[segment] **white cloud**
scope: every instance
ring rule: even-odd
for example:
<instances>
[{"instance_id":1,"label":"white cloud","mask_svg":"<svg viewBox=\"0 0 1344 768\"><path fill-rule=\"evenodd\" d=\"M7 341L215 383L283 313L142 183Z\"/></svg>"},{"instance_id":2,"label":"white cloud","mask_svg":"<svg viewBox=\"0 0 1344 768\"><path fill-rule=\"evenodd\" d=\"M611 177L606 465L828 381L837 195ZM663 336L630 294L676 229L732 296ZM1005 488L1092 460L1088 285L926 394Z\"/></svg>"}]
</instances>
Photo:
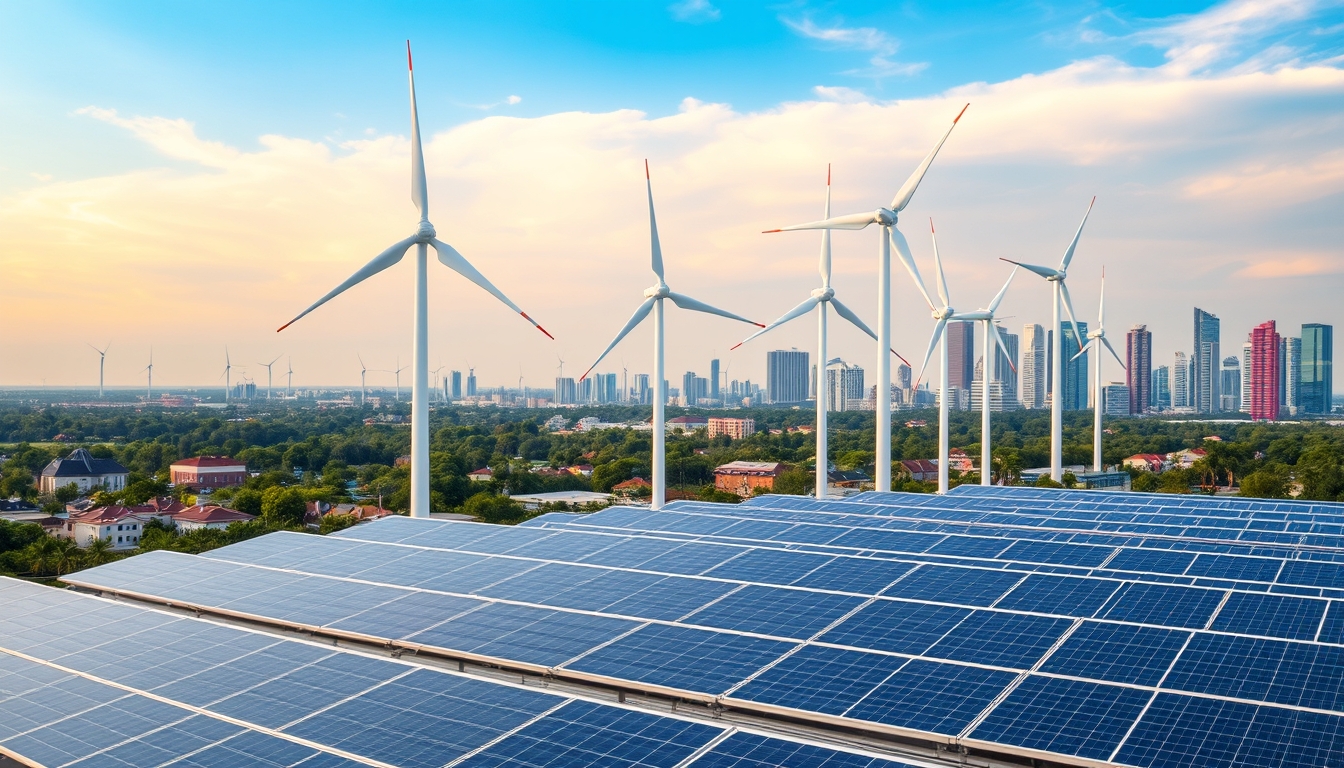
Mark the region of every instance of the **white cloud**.
<instances>
[{"instance_id":1,"label":"white cloud","mask_svg":"<svg viewBox=\"0 0 1344 768\"><path fill-rule=\"evenodd\" d=\"M833 47L872 52L868 68L848 71L844 74L881 79L886 77L914 75L928 67L926 62L911 63L894 62L890 58L899 50L899 42L882 31L871 27L849 28L839 26L821 27L807 17L800 20L782 19L784 24L801 36L833 45Z\"/></svg>"},{"instance_id":2,"label":"white cloud","mask_svg":"<svg viewBox=\"0 0 1344 768\"><path fill-rule=\"evenodd\" d=\"M813 88L813 92L820 98L824 100L845 103L861 103L871 101L868 96L859 90L841 86L824 86L818 85Z\"/></svg>"},{"instance_id":3,"label":"white cloud","mask_svg":"<svg viewBox=\"0 0 1344 768\"><path fill-rule=\"evenodd\" d=\"M707 0L683 0L669 6L668 10L677 21L693 23L702 23L716 21L721 17L721 12Z\"/></svg>"}]
</instances>

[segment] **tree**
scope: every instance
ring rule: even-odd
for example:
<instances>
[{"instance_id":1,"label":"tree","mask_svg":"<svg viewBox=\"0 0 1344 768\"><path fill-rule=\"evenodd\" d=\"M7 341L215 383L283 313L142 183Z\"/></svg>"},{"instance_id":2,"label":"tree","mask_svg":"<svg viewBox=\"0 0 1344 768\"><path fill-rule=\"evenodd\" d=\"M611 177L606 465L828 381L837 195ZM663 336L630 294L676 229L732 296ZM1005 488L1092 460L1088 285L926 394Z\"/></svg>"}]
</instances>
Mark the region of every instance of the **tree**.
<instances>
[{"instance_id":1,"label":"tree","mask_svg":"<svg viewBox=\"0 0 1344 768\"><path fill-rule=\"evenodd\" d=\"M514 523L520 521L525 516L526 512L520 503L510 498L489 493L480 493L468 498L462 508L463 513L473 516L484 522L493 523Z\"/></svg>"},{"instance_id":2,"label":"tree","mask_svg":"<svg viewBox=\"0 0 1344 768\"><path fill-rule=\"evenodd\" d=\"M319 533L324 535L351 527L360 522L354 515L344 514L327 514L322 517L319 524Z\"/></svg>"},{"instance_id":3,"label":"tree","mask_svg":"<svg viewBox=\"0 0 1344 768\"><path fill-rule=\"evenodd\" d=\"M307 503L302 492L297 489L275 486L266 490L262 495L261 512L268 525L278 528L298 527L303 525L307 507Z\"/></svg>"},{"instance_id":4,"label":"tree","mask_svg":"<svg viewBox=\"0 0 1344 768\"><path fill-rule=\"evenodd\" d=\"M1318 444L1302 452L1296 466L1296 478L1302 485L1301 498L1309 500L1336 500L1344 491L1344 471L1341 467L1341 457L1338 449L1328 444Z\"/></svg>"},{"instance_id":5,"label":"tree","mask_svg":"<svg viewBox=\"0 0 1344 768\"><path fill-rule=\"evenodd\" d=\"M62 505L79 498L81 494L78 485L72 482L63 486L56 488L53 499Z\"/></svg>"},{"instance_id":6,"label":"tree","mask_svg":"<svg viewBox=\"0 0 1344 768\"><path fill-rule=\"evenodd\" d=\"M117 559L117 554L113 551L111 537L95 539L84 550L82 557L83 564L91 567L102 565Z\"/></svg>"},{"instance_id":7,"label":"tree","mask_svg":"<svg viewBox=\"0 0 1344 768\"><path fill-rule=\"evenodd\" d=\"M1289 478L1286 467L1276 464L1272 464L1242 477L1239 496L1265 498L1288 498Z\"/></svg>"},{"instance_id":8,"label":"tree","mask_svg":"<svg viewBox=\"0 0 1344 768\"><path fill-rule=\"evenodd\" d=\"M263 492L251 489L241 489L234 494L231 505L233 509L250 515L257 516L262 514L262 502Z\"/></svg>"},{"instance_id":9,"label":"tree","mask_svg":"<svg viewBox=\"0 0 1344 768\"><path fill-rule=\"evenodd\" d=\"M1160 480L1159 475L1149 471L1142 471L1133 477L1131 485L1131 490L1138 492L1156 492L1160 485Z\"/></svg>"},{"instance_id":10,"label":"tree","mask_svg":"<svg viewBox=\"0 0 1344 768\"><path fill-rule=\"evenodd\" d=\"M1042 475L1032 484L1036 487L1055 488L1061 488L1066 487L1060 482L1054 480L1047 475Z\"/></svg>"}]
</instances>

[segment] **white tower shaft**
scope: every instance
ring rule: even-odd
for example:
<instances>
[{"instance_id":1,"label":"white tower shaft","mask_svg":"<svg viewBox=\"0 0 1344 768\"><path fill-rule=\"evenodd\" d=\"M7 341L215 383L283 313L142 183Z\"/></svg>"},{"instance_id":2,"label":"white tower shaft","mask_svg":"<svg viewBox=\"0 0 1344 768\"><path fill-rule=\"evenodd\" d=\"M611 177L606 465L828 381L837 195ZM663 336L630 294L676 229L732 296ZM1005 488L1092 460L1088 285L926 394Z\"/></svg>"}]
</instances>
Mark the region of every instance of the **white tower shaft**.
<instances>
[{"instance_id":1,"label":"white tower shaft","mask_svg":"<svg viewBox=\"0 0 1344 768\"><path fill-rule=\"evenodd\" d=\"M983 327L983 349L981 421L981 471L980 486L991 486L992 466L990 399L990 387L993 353L998 350L990 336L990 324L992 320L987 319L982 321Z\"/></svg>"},{"instance_id":2,"label":"white tower shaft","mask_svg":"<svg viewBox=\"0 0 1344 768\"><path fill-rule=\"evenodd\" d=\"M891 373L891 235L889 226L882 226L880 230L881 240L879 253L878 292L878 359L875 410L875 430L876 434L875 459L875 487L877 491L891 491L891 420L890 397Z\"/></svg>"},{"instance_id":3,"label":"white tower shaft","mask_svg":"<svg viewBox=\"0 0 1344 768\"><path fill-rule=\"evenodd\" d=\"M820 499L827 499L828 472L829 468L828 453L828 392L829 384L827 370L828 353L827 344L827 302L821 302L818 307L818 369L816 385L816 479L815 498Z\"/></svg>"},{"instance_id":4,"label":"white tower shaft","mask_svg":"<svg viewBox=\"0 0 1344 768\"><path fill-rule=\"evenodd\" d=\"M1061 282L1055 279L1052 283L1053 304L1052 309L1052 325L1054 340L1052 347L1051 378L1051 425L1050 478L1057 482L1062 482L1062 413L1063 397L1062 374L1062 356L1064 348L1064 336L1061 321Z\"/></svg>"},{"instance_id":5,"label":"white tower shaft","mask_svg":"<svg viewBox=\"0 0 1344 768\"><path fill-rule=\"evenodd\" d=\"M652 437L652 487L651 508L657 510L664 506L666 494L665 438L665 403L666 395L663 384L665 377L664 344L665 337L664 312L664 301L660 298L653 303L654 329L654 373L653 396Z\"/></svg>"},{"instance_id":6,"label":"white tower shaft","mask_svg":"<svg viewBox=\"0 0 1344 768\"><path fill-rule=\"evenodd\" d=\"M411 487L410 516L415 517L428 517L430 512L429 475L429 419L428 396L427 244L419 243L416 250L413 345L414 349L413 374L411 447Z\"/></svg>"}]
</instances>

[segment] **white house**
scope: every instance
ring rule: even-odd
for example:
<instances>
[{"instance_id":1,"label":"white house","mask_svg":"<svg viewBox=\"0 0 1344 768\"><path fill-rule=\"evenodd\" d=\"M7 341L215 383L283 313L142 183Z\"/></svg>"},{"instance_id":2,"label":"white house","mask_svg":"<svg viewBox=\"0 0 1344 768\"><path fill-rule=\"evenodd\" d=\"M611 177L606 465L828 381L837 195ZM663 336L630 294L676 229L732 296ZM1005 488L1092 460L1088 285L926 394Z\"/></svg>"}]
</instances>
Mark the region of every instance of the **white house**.
<instances>
[{"instance_id":1,"label":"white house","mask_svg":"<svg viewBox=\"0 0 1344 768\"><path fill-rule=\"evenodd\" d=\"M253 516L238 511L215 505L195 505L176 513L173 518L180 532L187 532L204 528L223 529L235 522L245 522L253 520Z\"/></svg>"},{"instance_id":2,"label":"white house","mask_svg":"<svg viewBox=\"0 0 1344 768\"><path fill-rule=\"evenodd\" d=\"M129 473L127 469L114 460L93 457L86 449L81 448L73 451L64 459L55 459L42 470L38 488L44 493L54 493L56 489L74 483L83 494L104 486L108 491L116 492L125 488Z\"/></svg>"},{"instance_id":3,"label":"white house","mask_svg":"<svg viewBox=\"0 0 1344 768\"><path fill-rule=\"evenodd\" d=\"M145 525L153 516L137 512L134 508L113 505L91 509L77 516L73 515L65 521L64 529L52 532L56 535L74 540L79 547L86 547L97 539L109 539L113 550L119 551L137 548Z\"/></svg>"}]
</instances>

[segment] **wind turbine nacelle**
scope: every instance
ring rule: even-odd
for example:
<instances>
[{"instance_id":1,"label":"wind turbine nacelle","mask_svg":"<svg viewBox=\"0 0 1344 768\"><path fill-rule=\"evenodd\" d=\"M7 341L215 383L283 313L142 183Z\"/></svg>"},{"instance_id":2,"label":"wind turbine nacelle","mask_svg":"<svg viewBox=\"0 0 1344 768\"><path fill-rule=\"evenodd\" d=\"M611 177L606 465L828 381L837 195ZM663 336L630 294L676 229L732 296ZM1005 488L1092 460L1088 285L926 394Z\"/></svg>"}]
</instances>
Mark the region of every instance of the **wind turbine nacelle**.
<instances>
[{"instance_id":1,"label":"wind turbine nacelle","mask_svg":"<svg viewBox=\"0 0 1344 768\"><path fill-rule=\"evenodd\" d=\"M879 208L873 213L875 222L883 226L892 226L896 224L898 216L896 212L886 208Z\"/></svg>"},{"instance_id":2,"label":"wind turbine nacelle","mask_svg":"<svg viewBox=\"0 0 1344 768\"><path fill-rule=\"evenodd\" d=\"M835 293L833 289L829 287L825 288L818 288L811 291L811 296L822 301L829 301L834 297Z\"/></svg>"},{"instance_id":3,"label":"wind turbine nacelle","mask_svg":"<svg viewBox=\"0 0 1344 768\"><path fill-rule=\"evenodd\" d=\"M426 220L422 220L419 224L416 235L416 243L427 244L436 237L436 231L432 224Z\"/></svg>"},{"instance_id":4,"label":"wind turbine nacelle","mask_svg":"<svg viewBox=\"0 0 1344 768\"><path fill-rule=\"evenodd\" d=\"M664 284L660 284L646 289L643 294L645 298L667 298L670 294L670 287Z\"/></svg>"}]
</instances>

